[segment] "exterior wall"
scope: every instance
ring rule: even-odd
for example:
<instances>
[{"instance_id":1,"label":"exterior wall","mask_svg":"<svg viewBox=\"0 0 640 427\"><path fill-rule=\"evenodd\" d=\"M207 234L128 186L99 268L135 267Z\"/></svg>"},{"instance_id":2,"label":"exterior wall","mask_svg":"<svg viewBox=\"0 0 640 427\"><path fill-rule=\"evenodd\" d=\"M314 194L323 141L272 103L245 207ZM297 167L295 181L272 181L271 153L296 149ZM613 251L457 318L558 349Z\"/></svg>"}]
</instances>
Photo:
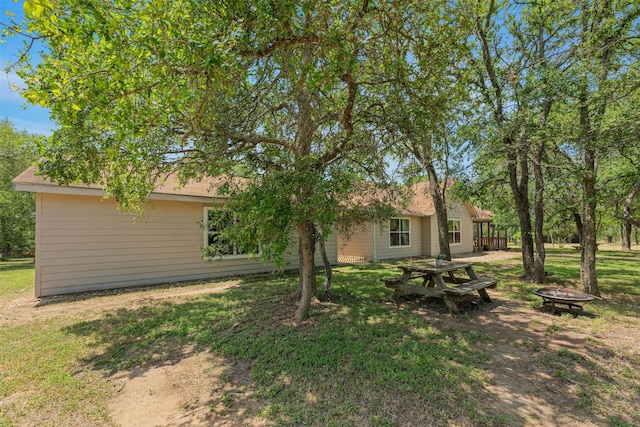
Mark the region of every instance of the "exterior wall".
<instances>
[{"instance_id":1,"label":"exterior wall","mask_svg":"<svg viewBox=\"0 0 640 427\"><path fill-rule=\"evenodd\" d=\"M361 258L366 260L370 260L374 258L373 232L371 223L367 223L364 227L355 227L348 236L343 234L338 234L338 252L340 257L344 257Z\"/></svg>"},{"instance_id":2,"label":"exterior wall","mask_svg":"<svg viewBox=\"0 0 640 427\"><path fill-rule=\"evenodd\" d=\"M264 264L257 258L250 259L245 257L207 261L203 260L201 249L204 243L204 232L201 226L205 203L155 200L154 206L146 210L146 221L134 222L134 218L118 211L113 200L99 197L37 193L36 261L36 296L45 296L68 293L218 277L232 275L257 273L275 270L273 266ZM326 243L328 255L332 263L337 263L337 244L334 236ZM292 268L297 266L297 248L286 258ZM321 256L317 254L316 265L322 265Z\"/></svg>"},{"instance_id":3,"label":"exterior wall","mask_svg":"<svg viewBox=\"0 0 640 427\"><path fill-rule=\"evenodd\" d=\"M437 219L434 215L421 217L415 216L411 217L403 216L399 218L410 218L411 243L409 247L389 247L389 237L388 222L381 225L375 223L375 234L370 223L362 232L360 229L354 230L349 240L343 235L339 235L339 256L346 256L361 257L367 260L380 260L407 257L435 257L440 251L438 239ZM463 204L457 202L448 208L448 218L461 221L461 244L450 244L451 254L473 252L473 224L471 216Z\"/></svg>"},{"instance_id":4,"label":"exterior wall","mask_svg":"<svg viewBox=\"0 0 640 427\"><path fill-rule=\"evenodd\" d=\"M435 258L440 251L440 248L438 234L438 228L437 226L438 222L435 215L428 218L429 220L428 227L429 233L431 237L427 245L429 250L425 251L425 256ZM451 248L452 254L456 248L455 248L453 245Z\"/></svg>"},{"instance_id":5,"label":"exterior wall","mask_svg":"<svg viewBox=\"0 0 640 427\"><path fill-rule=\"evenodd\" d=\"M398 216L398 218L406 218L410 219L410 245L407 247L390 247L389 226L388 222L380 224L376 224L376 247L375 252L377 260L398 258L418 256L422 256L423 246L423 241L422 218L418 217Z\"/></svg>"},{"instance_id":6,"label":"exterior wall","mask_svg":"<svg viewBox=\"0 0 640 427\"><path fill-rule=\"evenodd\" d=\"M461 224L461 244L450 244L450 249L452 254L471 252L473 251L473 222L470 214L463 204L459 203L456 203L448 207L448 219L453 220L460 220ZM433 230L434 232L436 249L434 255L438 253L437 228ZM433 223L437 227L437 223L437 219L435 217Z\"/></svg>"},{"instance_id":7,"label":"exterior wall","mask_svg":"<svg viewBox=\"0 0 640 427\"><path fill-rule=\"evenodd\" d=\"M422 217L422 226L423 240L422 255L426 257L435 257L439 251L438 236L438 231L436 226L437 222L435 216Z\"/></svg>"}]
</instances>

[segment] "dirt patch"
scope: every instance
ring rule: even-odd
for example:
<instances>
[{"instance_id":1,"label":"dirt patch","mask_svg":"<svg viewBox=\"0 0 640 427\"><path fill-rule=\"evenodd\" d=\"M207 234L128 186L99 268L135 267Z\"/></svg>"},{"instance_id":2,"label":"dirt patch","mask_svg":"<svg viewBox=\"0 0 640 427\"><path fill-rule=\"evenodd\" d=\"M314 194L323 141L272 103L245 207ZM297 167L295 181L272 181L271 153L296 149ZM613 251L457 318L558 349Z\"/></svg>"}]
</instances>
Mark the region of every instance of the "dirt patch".
<instances>
[{"instance_id":1,"label":"dirt patch","mask_svg":"<svg viewBox=\"0 0 640 427\"><path fill-rule=\"evenodd\" d=\"M225 363L209 354L187 350L173 362L143 369L134 368L130 371L120 372L107 379L114 387L114 396L108 406L110 415L116 424L122 426L235 426L239 425L256 426L265 425L253 415L257 407L253 405L249 386L248 373L237 365L229 379L229 370ZM242 409L234 409L231 402L239 399L243 401ZM247 407L255 410L247 411Z\"/></svg>"},{"instance_id":2,"label":"dirt patch","mask_svg":"<svg viewBox=\"0 0 640 427\"><path fill-rule=\"evenodd\" d=\"M109 412L114 422L120 425L143 426L156 425L160 426L182 423L188 419L190 425L209 425L211 414L209 407L213 400L212 392L217 379L206 354L202 353L186 354L174 364L169 364L142 370L134 369L129 372L121 372L107 379L114 385L115 396L109 404ZM202 371L210 373L202 376ZM203 412L198 410L204 408Z\"/></svg>"},{"instance_id":3,"label":"dirt patch","mask_svg":"<svg viewBox=\"0 0 640 427\"><path fill-rule=\"evenodd\" d=\"M182 285L173 284L139 287L108 291L91 292L39 298L34 297L25 293L18 294L4 301L0 299L0 326L6 325L11 326L36 320L41 321L53 317L58 316L66 310L71 310L75 312L86 312L86 321L102 315L105 310L111 310L123 307L137 308L154 303L178 301L213 293L221 292L225 290L242 284L241 280L230 280L215 283Z\"/></svg>"},{"instance_id":4,"label":"dirt patch","mask_svg":"<svg viewBox=\"0 0 640 427\"><path fill-rule=\"evenodd\" d=\"M251 397L249 373L240 365L230 365L206 352L198 352L191 348L173 356L169 361L160 362L155 365L118 372L105 379L113 388L113 397L108 406L109 414L117 425L142 427L161 426L260 426L265 424L255 415L259 410ZM23 293L0 301L0 326L11 326L34 321L43 321L60 315L66 311L72 311L86 321L99 318L122 307L133 309L169 302L179 303L208 294L217 293L242 284L241 280L231 280L223 282L202 284L154 286L41 298L35 298ZM231 402L240 400L242 404L234 408Z\"/></svg>"}]
</instances>

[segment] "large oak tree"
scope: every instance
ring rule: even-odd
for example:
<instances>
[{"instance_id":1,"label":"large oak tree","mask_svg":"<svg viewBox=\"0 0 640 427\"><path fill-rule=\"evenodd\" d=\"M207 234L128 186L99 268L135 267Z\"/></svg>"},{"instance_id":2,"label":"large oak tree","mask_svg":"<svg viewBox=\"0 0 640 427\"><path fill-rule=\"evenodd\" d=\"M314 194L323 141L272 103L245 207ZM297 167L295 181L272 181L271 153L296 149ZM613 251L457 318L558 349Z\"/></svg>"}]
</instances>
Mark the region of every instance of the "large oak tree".
<instances>
[{"instance_id":1,"label":"large oak tree","mask_svg":"<svg viewBox=\"0 0 640 427\"><path fill-rule=\"evenodd\" d=\"M43 148L42 172L61 183L72 181L98 182L125 207L138 206L164 175L177 172L182 179L224 175L244 178L242 187L229 186L230 208L238 217L238 226L229 231L242 241L259 245L263 257L278 261L297 233L300 258L301 291L296 320L306 319L315 290L314 253L317 229L329 232L350 203L359 183L383 171L380 143L384 141L382 104L373 87L386 84L385 67L379 61L390 31L384 20L392 16L412 19L405 2L282 1L110 0L39 0L24 3L28 18L28 34L42 38L45 47L40 64L31 69L26 55L19 71L28 86L23 96L50 109L59 127Z\"/></svg>"}]
</instances>

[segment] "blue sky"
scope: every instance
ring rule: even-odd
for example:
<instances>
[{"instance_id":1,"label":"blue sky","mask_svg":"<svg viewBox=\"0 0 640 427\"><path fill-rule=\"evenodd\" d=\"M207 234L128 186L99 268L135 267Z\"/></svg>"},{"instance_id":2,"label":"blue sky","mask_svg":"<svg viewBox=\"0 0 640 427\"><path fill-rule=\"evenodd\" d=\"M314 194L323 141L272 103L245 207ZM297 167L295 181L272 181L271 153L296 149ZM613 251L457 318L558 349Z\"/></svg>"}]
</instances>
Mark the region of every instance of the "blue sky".
<instances>
[{"instance_id":1,"label":"blue sky","mask_svg":"<svg viewBox=\"0 0 640 427\"><path fill-rule=\"evenodd\" d=\"M50 135L55 126L49 117L49 111L40 107L29 104L13 89L13 84L23 88L23 83L13 71L6 73L5 68L18 59L18 53L23 44L24 37L16 36L2 39L5 43L0 43L0 119L8 118L18 130L25 130L31 133ZM17 22L21 22L24 16L23 1L14 2L13 0L0 0L0 22L5 23L9 22L11 18L6 15L5 11L15 12ZM36 53L33 58L38 58ZM35 53L40 49L36 48Z\"/></svg>"}]
</instances>

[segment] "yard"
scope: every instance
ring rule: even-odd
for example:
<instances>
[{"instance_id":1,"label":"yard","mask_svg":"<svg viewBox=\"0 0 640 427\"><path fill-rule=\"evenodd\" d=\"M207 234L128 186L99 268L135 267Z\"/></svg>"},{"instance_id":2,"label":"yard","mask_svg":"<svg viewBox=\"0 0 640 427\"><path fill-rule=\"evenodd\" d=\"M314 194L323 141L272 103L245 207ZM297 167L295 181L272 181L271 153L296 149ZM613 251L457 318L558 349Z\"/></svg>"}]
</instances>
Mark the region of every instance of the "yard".
<instances>
[{"instance_id":1,"label":"yard","mask_svg":"<svg viewBox=\"0 0 640 427\"><path fill-rule=\"evenodd\" d=\"M311 320L297 325L291 321L295 307L289 296L296 289L297 277L288 274L250 277L204 283L182 284L33 300L33 265L26 261L0 262L0 425L234 425L495 426L640 426L640 255L636 246L631 254L603 249L598 252L598 273L604 300L589 303L581 316L540 311L541 300L530 292L537 287L518 280L522 268L516 254L491 260L476 259L476 272L500 278L497 290L488 290L494 302L486 304L476 297L462 306L464 314L450 315L441 300L405 299L396 304L379 278L399 273L394 263L338 267L334 273L333 300L313 303ZM549 283L577 288L579 273L579 253L571 248L548 249L547 270L555 272Z\"/></svg>"}]
</instances>

